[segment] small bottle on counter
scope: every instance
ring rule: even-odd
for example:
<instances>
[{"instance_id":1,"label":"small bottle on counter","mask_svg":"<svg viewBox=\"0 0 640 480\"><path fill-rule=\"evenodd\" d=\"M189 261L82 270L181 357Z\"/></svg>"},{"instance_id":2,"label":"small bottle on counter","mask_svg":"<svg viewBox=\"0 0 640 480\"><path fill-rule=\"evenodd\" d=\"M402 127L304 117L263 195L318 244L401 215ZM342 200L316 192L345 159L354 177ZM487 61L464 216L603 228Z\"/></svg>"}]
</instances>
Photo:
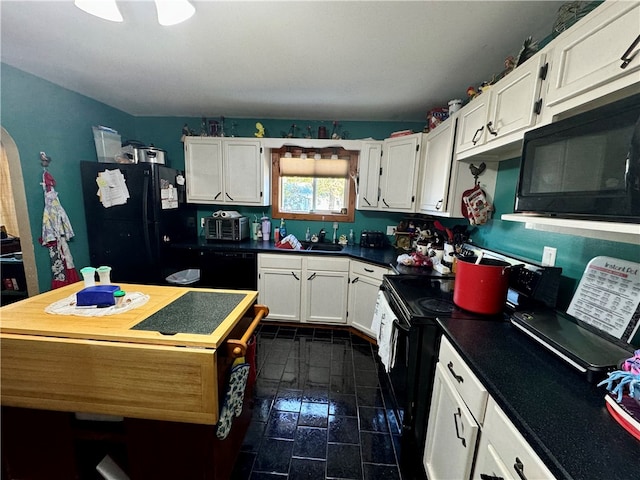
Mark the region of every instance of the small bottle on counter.
<instances>
[{"instance_id":1,"label":"small bottle on counter","mask_svg":"<svg viewBox=\"0 0 640 480\"><path fill-rule=\"evenodd\" d=\"M350 229L349 235L348 238L348 245L354 245L355 242L353 229Z\"/></svg>"},{"instance_id":2,"label":"small bottle on counter","mask_svg":"<svg viewBox=\"0 0 640 480\"><path fill-rule=\"evenodd\" d=\"M282 217L280 225L280 238L283 238L287 236L287 232L285 224L285 221Z\"/></svg>"},{"instance_id":3,"label":"small bottle on counter","mask_svg":"<svg viewBox=\"0 0 640 480\"><path fill-rule=\"evenodd\" d=\"M281 238L280 233L281 229L276 227L274 230L274 242L277 243L279 242Z\"/></svg>"},{"instance_id":4,"label":"small bottle on counter","mask_svg":"<svg viewBox=\"0 0 640 480\"><path fill-rule=\"evenodd\" d=\"M311 228L307 227L305 235L305 241L309 242L311 240L311 236L310 229Z\"/></svg>"}]
</instances>

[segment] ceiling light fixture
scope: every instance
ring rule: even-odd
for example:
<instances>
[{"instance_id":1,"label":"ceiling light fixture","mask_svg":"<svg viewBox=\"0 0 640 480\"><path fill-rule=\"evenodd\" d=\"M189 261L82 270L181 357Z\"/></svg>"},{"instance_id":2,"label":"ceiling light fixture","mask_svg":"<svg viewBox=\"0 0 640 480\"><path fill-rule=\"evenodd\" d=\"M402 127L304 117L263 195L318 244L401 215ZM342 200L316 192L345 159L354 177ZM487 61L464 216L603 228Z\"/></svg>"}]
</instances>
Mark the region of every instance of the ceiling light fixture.
<instances>
[{"instance_id":1,"label":"ceiling light fixture","mask_svg":"<svg viewBox=\"0 0 640 480\"><path fill-rule=\"evenodd\" d=\"M116 4L115 0L75 0L74 2L75 6L90 14L106 20L117 22L122 22L123 18Z\"/></svg>"},{"instance_id":2,"label":"ceiling light fixture","mask_svg":"<svg viewBox=\"0 0 640 480\"><path fill-rule=\"evenodd\" d=\"M187 0L153 0L156 6L159 25L169 26L178 24L185 21L194 15L195 11L195 7ZM116 3L116 0L75 0L74 3L80 9L90 14L106 20L117 22L123 22L123 18Z\"/></svg>"},{"instance_id":3,"label":"ceiling light fixture","mask_svg":"<svg viewBox=\"0 0 640 480\"><path fill-rule=\"evenodd\" d=\"M185 21L195 14L195 7L187 0L154 0L156 5L159 24L165 26L171 26Z\"/></svg>"}]
</instances>

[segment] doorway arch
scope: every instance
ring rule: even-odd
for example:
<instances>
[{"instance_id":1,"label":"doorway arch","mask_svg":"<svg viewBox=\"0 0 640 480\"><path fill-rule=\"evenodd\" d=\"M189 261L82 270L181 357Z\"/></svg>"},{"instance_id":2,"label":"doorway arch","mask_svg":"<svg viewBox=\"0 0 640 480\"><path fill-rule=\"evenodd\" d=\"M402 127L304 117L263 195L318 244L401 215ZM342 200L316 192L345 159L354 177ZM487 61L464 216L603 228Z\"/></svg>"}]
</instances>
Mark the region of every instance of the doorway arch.
<instances>
[{"instance_id":1,"label":"doorway arch","mask_svg":"<svg viewBox=\"0 0 640 480\"><path fill-rule=\"evenodd\" d=\"M27 286L27 291L29 296L33 296L39 293L38 279L33 241L30 224L23 178L18 148L10 134L6 131L4 127L0 127L0 143L8 161L13 196L18 224L23 261Z\"/></svg>"}]
</instances>

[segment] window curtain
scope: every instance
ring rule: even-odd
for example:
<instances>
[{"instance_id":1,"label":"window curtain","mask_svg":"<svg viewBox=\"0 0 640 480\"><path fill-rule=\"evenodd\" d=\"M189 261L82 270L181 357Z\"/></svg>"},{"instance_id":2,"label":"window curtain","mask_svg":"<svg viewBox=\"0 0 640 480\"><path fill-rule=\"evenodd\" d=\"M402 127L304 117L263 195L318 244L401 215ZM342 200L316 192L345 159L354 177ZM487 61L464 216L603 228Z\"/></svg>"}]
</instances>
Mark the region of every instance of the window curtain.
<instances>
[{"instance_id":1,"label":"window curtain","mask_svg":"<svg viewBox=\"0 0 640 480\"><path fill-rule=\"evenodd\" d=\"M5 226L7 233L15 237L19 237L19 231L15 208L12 185L10 176L8 160L4 146L0 143L0 224Z\"/></svg>"}]
</instances>

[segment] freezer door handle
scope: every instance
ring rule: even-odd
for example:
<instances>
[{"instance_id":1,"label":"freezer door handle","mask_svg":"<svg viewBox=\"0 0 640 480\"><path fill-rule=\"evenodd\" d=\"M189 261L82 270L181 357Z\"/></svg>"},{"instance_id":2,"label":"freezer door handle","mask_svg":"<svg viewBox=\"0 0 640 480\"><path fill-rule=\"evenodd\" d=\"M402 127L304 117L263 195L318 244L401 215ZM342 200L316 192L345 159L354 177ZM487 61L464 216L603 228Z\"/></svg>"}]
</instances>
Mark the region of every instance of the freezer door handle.
<instances>
[{"instance_id":1,"label":"freezer door handle","mask_svg":"<svg viewBox=\"0 0 640 480\"><path fill-rule=\"evenodd\" d=\"M148 203L149 187L149 176L145 174L143 184L143 192L142 215L142 224L145 247L147 259L150 264L153 260L151 249L151 245L149 232L148 215L149 201Z\"/></svg>"}]
</instances>

